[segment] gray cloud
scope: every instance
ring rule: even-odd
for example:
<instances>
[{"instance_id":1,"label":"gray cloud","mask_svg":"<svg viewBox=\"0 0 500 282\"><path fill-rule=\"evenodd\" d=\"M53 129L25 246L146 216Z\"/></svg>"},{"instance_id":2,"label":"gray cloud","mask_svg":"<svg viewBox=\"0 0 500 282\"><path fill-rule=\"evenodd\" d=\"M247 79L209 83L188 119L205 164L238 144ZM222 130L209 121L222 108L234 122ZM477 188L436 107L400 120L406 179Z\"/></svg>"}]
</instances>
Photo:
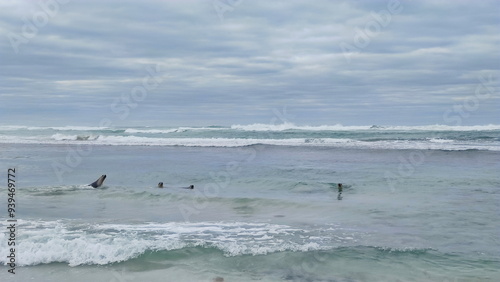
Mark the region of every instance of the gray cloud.
<instances>
[{"instance_id":1,"label":"gray cloud","mask_svg":"<svg viewBox=\"0 0 500 282\"><path fill-rule=\"evenodd\" d=\"M3 124L30 122L47 123L60 121L75 124L95 124L105 117L122 124L148 124L195 125L267 122L273 117L272 110L287 106L296 124L444 124L443 111L473 95L481 77L493 76L498 79L500 34L498 18L499 6L496 1L471 2L467 1L304 1L243 1L220 20L213 4L225 0L156 1L71 1L66 4L58 4L56 13L45 12L40 3L59 3L48 1L5 1L0 4L0 30L4 36L0 44L2 67L0 71L0 117ZM146 67L158 66L162 84L150 90L125 120L118 119L111 106L118 99L129 96L148 74ZM472 124L499 123L499 95L495 92L464 122ZM31 39L22 34L28 22L38 27ZM11 43L13 34L25 40L14 49ZM48 20L43 26L34 24L36 14L42 21L44 12ZM341 47L350 46L348 54ZM391 6L399 12L391 14ZM496 79L491 87L499 87Z\"/></svg>"}]
</instances>

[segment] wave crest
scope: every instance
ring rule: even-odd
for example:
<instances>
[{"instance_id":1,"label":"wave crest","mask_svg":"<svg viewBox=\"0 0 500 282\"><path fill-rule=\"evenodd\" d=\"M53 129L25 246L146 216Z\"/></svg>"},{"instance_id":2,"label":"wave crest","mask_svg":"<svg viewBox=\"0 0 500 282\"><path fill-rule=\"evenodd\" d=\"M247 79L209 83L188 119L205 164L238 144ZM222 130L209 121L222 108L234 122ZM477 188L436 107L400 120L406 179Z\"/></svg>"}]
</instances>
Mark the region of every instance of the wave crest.
<instances>
[{"instance_id":1,"label":"wave crest","mask_svg":"<svg viewBox=\"0 0 500 282\"><path fill-rule=\"evenodd\" d=\"M439 125L440 124L419 126L381 126L377 125L365 126L346 126L339 124L334 125L304 126L299 126L289 122L281 124L264 124L258 123L246 125L233 125L229 128L236 130L249 131L281 131L292 130L315 131L346 131L369 130L392 131L483 131L500 130L500 125L488 124L490 125L461 126Z\"/></svg>"}]
</instances>

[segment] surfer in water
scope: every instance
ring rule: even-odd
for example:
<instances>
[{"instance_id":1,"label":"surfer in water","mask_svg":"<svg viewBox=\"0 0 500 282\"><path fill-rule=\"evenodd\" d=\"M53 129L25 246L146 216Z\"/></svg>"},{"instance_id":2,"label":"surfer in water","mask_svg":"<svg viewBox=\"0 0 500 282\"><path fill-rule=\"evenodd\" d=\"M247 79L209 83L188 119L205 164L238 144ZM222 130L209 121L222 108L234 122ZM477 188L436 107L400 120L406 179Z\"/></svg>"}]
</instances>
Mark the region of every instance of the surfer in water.
<instances>
[{"instance_id":1,"label":"surfer in water","mask_svg":"<svg viewBox=\"0 0 500 282\"><path fill-rule=\"evenodd\" d=\"M163 188L163 182L159 182L157 186L159 188Z\"/></svg>"},{"instance_id":2,"label":"surfer in water","mask_svg":"<svg viewBox=\"0 0 500 282\"><path fill-rule=\"evenodd\" d=\"M342 188L342 183L338 183L338 195L337 199L339 200L342 200L342 192L343 186Z\"/></svg>"}]
</instances>

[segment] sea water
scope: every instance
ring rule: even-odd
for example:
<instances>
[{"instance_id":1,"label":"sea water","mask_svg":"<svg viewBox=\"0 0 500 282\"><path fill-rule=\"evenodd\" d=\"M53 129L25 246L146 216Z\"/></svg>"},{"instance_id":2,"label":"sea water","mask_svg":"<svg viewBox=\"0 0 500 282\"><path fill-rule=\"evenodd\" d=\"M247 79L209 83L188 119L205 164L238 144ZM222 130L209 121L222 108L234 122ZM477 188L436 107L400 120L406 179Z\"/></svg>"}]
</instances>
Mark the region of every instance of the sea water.
<instances>
[{"instance_id":1,"label":"sea water","mask_svg":"<svg viewBox=\"0 0 500 282\"><path fill-rule=\"evenodd\" d=\"M226 127L52 127L0 126L1 207L0 260L0 281L498 281L500 277L500 176L500 126L452 127L448 126L394 127L360 126L356 127L332 126L304 127L290 125L267 125L255 124ZM8 272L11 254L8 206L8 178L15 177L15 274ZM108 175L103 186L95 189L87 185L103 174ZM337 189L337 183L343 183L342 194ZM8 176L9 168L15 169L14 176ZM157 188L157 182L164 182L164 189Z\"/></svg>"}]
</instances>

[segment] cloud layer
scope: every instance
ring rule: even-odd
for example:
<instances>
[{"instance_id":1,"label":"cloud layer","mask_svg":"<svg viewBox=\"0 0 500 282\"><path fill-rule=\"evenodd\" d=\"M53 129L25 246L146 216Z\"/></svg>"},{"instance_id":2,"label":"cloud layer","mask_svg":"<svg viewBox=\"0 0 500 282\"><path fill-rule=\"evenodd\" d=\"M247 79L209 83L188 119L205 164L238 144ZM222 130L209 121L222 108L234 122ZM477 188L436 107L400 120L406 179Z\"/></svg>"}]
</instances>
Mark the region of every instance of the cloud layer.
<instances>
[{"instance_id":1,"label":"cloud layer","mask_svg":"<svg viewBox=\"0 0 500 282\"><path fill-rule=\"evenodd\" d=\"M222 125L269 122L286 106L289 121L299 124L391 125L442 124L456 125L459 116L461 124L500 123L498 86L500 38L499 5L497 1L356 1L261 1L237 0L140 1L90 1L44 0L40 1L0 1L0 31L3 36L0 46L0 124L31 123L51 124L60 123L92 125L106 120L118 125Z\"/></svg>"}]
</instances>

